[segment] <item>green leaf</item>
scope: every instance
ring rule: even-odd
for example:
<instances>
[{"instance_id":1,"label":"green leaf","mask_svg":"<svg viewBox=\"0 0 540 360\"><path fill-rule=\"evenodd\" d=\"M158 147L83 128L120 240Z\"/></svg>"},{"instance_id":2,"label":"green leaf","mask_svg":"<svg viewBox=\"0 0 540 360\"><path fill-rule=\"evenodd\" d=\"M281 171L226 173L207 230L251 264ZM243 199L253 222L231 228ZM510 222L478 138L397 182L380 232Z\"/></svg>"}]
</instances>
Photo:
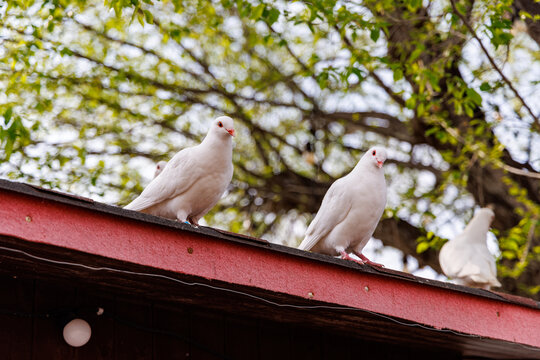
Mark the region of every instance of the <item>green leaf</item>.
<instances>
[{"instance_id":1,"label":"green leaf","mask_svg":"<svg viewBox=\"0 0 540 360\"><path fill-rule=\"evenodd\" d=\"M433 126L435 127L432 127L425 131L425 133L424 133L426 137L431 135L435 133L440 130L439 127Z\"/></svg>"},{"instance_id":2,"label":"green leaf","mask_svg":"<svg viewBox=\"0 0 540 360\"><path fill-rule=\"evenodd\" d=\"M10 158L13 151L14 139L10 137L7 137L5 142L4 149L5 155L4 159L8 162Z\"/></svg>"},{"instance_id":3,"label":"green leaf","mask_svg":"<svg viewBox=\"0 0 540 360\"><path fill-rule=\"evenodd\" d=\"M5 125L7 125L12 117L13 111L12 107L10 107L3 113L4 121Z\"/></svg>"},{"instance_id":4,"label":"green leaf","mask_svg":"<svg viewBox=\"0 0 540 360\"><path fill-rule=\"evenodd\" d=\"M475 117L474 116L474 112L472 108L471 108L469 104L464 104L464 107L463 107L467 116L471 118Z\"/></svg>"},{"instance_id":5,"label":"green leaf","mask_svg":"<svg viewBox=\"0 0 540 360\"><path fill-rule=\"evenodd\" d=\"M362 81L364 79L364 75L361 70L361 69L354 67L351 69L351 73L356 75L358 77L359 81Z\"/></svg>"},{"instance_id":6,"label":"green leaf","mask_svg":"<svg viewBox=\"0 0 540 360\"><path fill-rule=\"evenodd\" d=\"M144 14L140 14L139 12L134 12L132 18L132 22L135 17L136 17L139 23L143 28L144 26Z\"/></svg>"},{"instance_id":7,"label":"green leaf","mask_svg":"<svg viewBox=\"0 0 540 360\"><path fill-rule=\"evenodd\" d=\"M504 250L506 251L502 251L502 255L504 259L505 258L511 260L515 259L516 257L515 253L512 251Z\"/></svg>"},{"instance_id":8,"label":"green leaf","mask_svg":"<svg viewBox=\"0 0 540 360\"><path fill-rule=\"evenodd\" d=\"M152 13L148 10L143 10L143 11L145 18L146 22L150 24L153 24L153 17Z\"/></svg>"},{"instance_id":9,"label":"green leaf","mask_svg":"<svg viewBox=\"0 0 540 360\"><path fill-rule=\"evenodd\" d=\"M393 77L394 81L397 81L403 78L403 73L402 69L398 68L395 68L393 72Z\"/></svg>"},{"instance_id":10,"label":"green leaf","mask_svg":"<svg viewBox=\"0 0 540 360\"><path fill-rule=\"evenodd\" d=\"M422 4L422 0L408 0L406 3L410 11L413 12L417 11L417 10Z\"/></svg>"},{"instance_id":11,"label":"green leaf","mask_svg":"<svg viewBox=\"0 0 540 360\"><path fill-rule=\"evenodd\" d=\"M485 82L483 82L480 87L480 90L484 91L488 91L492 89L492 88L489 83Z\"/></svg>"},{"instance_id":12,"label":"green leaf","mask_svg":"<svg viewBox=\"0 0 540 360\"><path fill-rule=\"evenodd\" d=\"M409 59L408 59L411 63L415 61L422 53L424 51L424 47L422 46L417 46L417 47L411 54Z\"/></svg>"},{"instance_id":13,"label":"green leaf","mask_svg":"<svg viewBox=\"0 0 540 360\"><path fill-rule=\"evenodd\" d=\"M378 28L374 29L373 28L370 32L370 38L376 43L380 36L380 29Z\"/></svg>"},{"instance_id":14,"label":"green leaf","mask_svg":"<svg viewBox=\"0 0 540 360\"><path fill-rule=\"evenodd\" d=\"M416 98L413 96L412 96L408 99L407 99L405 104L408 109L414 109L416 106Z\"/></svg>"},{"instance_id":15,"label":"green leaf","mask_svg":"<svg viewBox=\"0 0 540 360\"><path fill-rule=\"evenodd\" d=\"M274 8L272 8L268 11L268 15L266 17L266 22L270 25L274 24L278 19L280 14L280 11Z\"/></svg>"},{"instance_id":16,"label":"green leaf","mask_svg":"<svg viewBox=\"0 0 540 360\"><path fill-rule=\"evenodd\" d=\"M429 249L430 247L429 243L427 242L421 242L417 245L416 252L418 253L422 253Z\"/></svg>"},{"instance_id":17,"label":"green leaf","mask_svg":"<svg viewBox=\"0 0 540 360\"><path fill-rule=\"evenodd\" d=\"M72 56L73 54L73 53L69 48L65 47L64 46L60 52L60 55L64 56L68 55L66 56Z\"/></svg>"},{"instance_id":18,"label":"green leaf","mask_svg":"<svg viewBox=\"0 0 540 360\"><path fill-rule=\"evenodd\" d=\"M420 117L424 115L425 111L425 106L423 102L422 102L418 104L417 111L417 116Z\"/></svg>"},{"instance_id":19,"label":"green leaf","mask_svg":"<svg viewBox=\"0 0 540 360\"><path fill-rule=\"evenodd\" d=\"M250 18L254 20L258 20L261 18L266 6L265 4L260 4L254 8L252 10Z\"/></svg>"},{"instance_id":20,"label":"green leaf","mask_svg":"<svg viewBox=\"0 0 540 360\"><path fill-rule=\"evenodd\" d=\"M475 90L471 88L467 88L466 92L467 96L467 97L471 99L473 103L479 106L482 104L482 98Z\"/></svg>"},{"instance_id":21,"label":"green leaf","mask_svg":"<svg viewBox=\"0 0 540 360\"><path fill-rule=\"evenodd\" d=\"M317 81L321 89L322 89L326 88L328 84L329 74L327 71L323 71L323 72L319 74L316 78Z\"/></svg>"}]
</instances>

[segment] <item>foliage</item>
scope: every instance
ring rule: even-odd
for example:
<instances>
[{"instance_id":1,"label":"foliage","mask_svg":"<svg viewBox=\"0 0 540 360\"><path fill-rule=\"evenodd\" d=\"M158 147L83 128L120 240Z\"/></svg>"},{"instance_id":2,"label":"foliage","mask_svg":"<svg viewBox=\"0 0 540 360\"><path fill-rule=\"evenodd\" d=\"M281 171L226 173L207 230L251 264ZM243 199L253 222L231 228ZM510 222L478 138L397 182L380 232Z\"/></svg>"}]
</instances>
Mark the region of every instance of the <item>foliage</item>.
<instances>
[{"instance_id":1,"label":"foliage","mask_svg":"<svg viewBox=\"0 0 540 360\"><path fill-rule=\"evenodd\" d=\"M233 231L277 239L289 238L292 246L300 238L295 229L305 227L332 181L347 172L371 144L382 144L391 150L386 170L389 187L389 200L385 223L396 227L399 233L384 233L384 242L416 257L420 263L440 271L435 254L444 241L446 223L469 221L474 205L494 204L496 219L493 225L500 243L499 271L506 291L537 296L540 279L540 180L536 175L540 165L540 123L531 108L539 84L529 77L539 68L538 46L527 35L513 31L513 1L373 1L340 2L331 0L267 2L256 0L179 1L135 0L53 1L22 0L5 3L0 11L0 82L4 90L0 97L1 175L125 204L141 191L155 162L168 159L178 150L201 140L212 117L226 113L236 120L237 134L234 152L235 174L228 194L205 220L210 224L226 227ZM520 11L518 17L534 19L536 15ZM483 42L487 55L477 44ZM403 241L400 232L411 237Z\"/></svg>"}]
</instances>

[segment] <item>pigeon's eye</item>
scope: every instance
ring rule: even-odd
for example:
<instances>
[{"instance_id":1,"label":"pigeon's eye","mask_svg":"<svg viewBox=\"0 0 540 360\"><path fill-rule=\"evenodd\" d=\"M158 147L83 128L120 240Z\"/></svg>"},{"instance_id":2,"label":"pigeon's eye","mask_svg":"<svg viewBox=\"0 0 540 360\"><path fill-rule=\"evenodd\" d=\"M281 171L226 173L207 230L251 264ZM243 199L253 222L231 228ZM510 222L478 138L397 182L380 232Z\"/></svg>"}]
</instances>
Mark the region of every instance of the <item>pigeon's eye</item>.
<instances>
[{"instance_id":1,"label":"pigeon's eye","mask_svg":"<svg viewBox=\"0 0 540 360\"><path fill-rule=\"evenodd\" d=\"M223 125L221 121L217 123L219 124L218 125L219 127L223 127Z\"/></svg>"},{"instance_id":2,"label":"pigeon's eye","mask_svg":"<svg viewBox=\"0 0 540 360\"><path fill-rule=\"evenodd\" d=\"M376 150L373 150L372 153L372 155L376 155Z\"/></svg>"}]
</instances>

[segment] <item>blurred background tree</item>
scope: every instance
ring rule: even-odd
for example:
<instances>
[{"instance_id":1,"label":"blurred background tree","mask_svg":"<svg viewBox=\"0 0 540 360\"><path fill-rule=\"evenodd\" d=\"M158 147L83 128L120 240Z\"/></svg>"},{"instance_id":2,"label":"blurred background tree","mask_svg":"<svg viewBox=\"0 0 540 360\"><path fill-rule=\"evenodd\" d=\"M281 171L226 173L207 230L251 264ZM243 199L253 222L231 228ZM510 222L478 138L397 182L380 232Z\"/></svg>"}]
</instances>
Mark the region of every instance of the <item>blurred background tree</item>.
<instances>
[{"instance_id":1,"label":"blurred background tree","mask_svg":"<svg viewBox=\"0 0 540 360\"><path fill-rule=\"evenodd\" d=\"M540 149L539 93L540 65L540 4L533 0L471 1L416 0L300 1L165 0L47 1L19 0L0 4L0 116L0 175L123 205L138 195L153 173L155 161L168 160L176 151L201 141L212 118L226 113L236 120L233 181L225 197L204 220L211 225L296 246L331 182L350 170L369 146L380 143L389 149L389 160L385 166L389 189L388 207L374 236L403 253L403 258L440 271L436 253L448 236L457 234L471 217L475 207L492 204L497 217L492 225L500 250L498 269L504 291L540 298Z\"/></svg>"}]
</instances>

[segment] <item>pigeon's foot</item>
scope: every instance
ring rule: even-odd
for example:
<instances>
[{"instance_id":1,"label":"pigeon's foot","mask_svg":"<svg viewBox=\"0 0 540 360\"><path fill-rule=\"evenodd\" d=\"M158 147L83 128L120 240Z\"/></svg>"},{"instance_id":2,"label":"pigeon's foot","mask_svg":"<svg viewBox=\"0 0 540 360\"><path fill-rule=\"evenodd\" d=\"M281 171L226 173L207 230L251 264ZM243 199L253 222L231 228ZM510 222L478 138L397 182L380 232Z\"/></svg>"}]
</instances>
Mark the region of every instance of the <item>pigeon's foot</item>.
<instances>
[{"instance_id":1,"label":"pigeon's foot","mask_svg":"<svg viewBox=\"0 0 540 360\"><path fill-rule=\"evenodd\" d=\"M349 254L344 251L341 251L341 258L343 259L352 261L362 265L365 264L364 261L355 259L350 256L349 255Z\"/></svg>"},{"instance_id":2,"label":"pigeon's foot","mask_svg":"<svg viewBox=\"0 0 540 360\"><path fill-rule=\"evenodd\" d=\"M384 269L384 265L379 263L374 262L370 260L360 252L354 252L354 254L358 256L366 264L374 266L383 267Z\"/></svg>"},{"instance_id":3,"label":"pigeon's foot","mask_svg":"<svg viewBox=\"0 0 540 360\"><path fill-rule=\"evenodd\" d=\"M191 225L196 228L200 227L199 226L198 222L194 220L192 219L194 218L188 217L188 220Z\"/></svg>"}]
</instances>

